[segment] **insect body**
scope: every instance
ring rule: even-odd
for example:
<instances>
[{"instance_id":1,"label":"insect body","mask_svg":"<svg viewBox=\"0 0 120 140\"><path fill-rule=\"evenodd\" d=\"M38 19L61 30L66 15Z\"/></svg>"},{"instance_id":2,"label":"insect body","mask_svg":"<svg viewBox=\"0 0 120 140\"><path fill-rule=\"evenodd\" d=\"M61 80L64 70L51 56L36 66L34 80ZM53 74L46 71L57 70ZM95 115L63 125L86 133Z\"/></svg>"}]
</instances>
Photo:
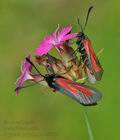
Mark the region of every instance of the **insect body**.
<instances>
[{"instance_id":1,"label":"insect body","mask_svg":"<svg viewBox=\"0 0 120 140\"><path fill-rule=\"evenodd\" d=\"M81 55L81 58L84 63L85 61L85 64L89 67L88 57L86 51L85 47L84 46L84 40L88 40L88 39L83 32L79 32L77 36L77 40L76 43L78 46L78 50Z\"/></svg>"},{"instance_id":2,"label":"insect body","mask_svg":"<svg viewBox=\"0 0 120 140\"><path fill-rule=\"evenodd\" d=\"M78 47L78 49L77 49L79 52L84 65L85 70L88 76L90 82L94 83L97 80L101 80L103 72L102 66L101 65L92 47L90 39L84 34L84 30L87 24L88 19L89 15L90 12L93 7L90 7L88 11L88 12L85 24L84 29L82 27L79 21L79 20L78 18L78 23L80 26L82 31L77 34L77 39L76 43Z\"/></svg>"}]
</instances>

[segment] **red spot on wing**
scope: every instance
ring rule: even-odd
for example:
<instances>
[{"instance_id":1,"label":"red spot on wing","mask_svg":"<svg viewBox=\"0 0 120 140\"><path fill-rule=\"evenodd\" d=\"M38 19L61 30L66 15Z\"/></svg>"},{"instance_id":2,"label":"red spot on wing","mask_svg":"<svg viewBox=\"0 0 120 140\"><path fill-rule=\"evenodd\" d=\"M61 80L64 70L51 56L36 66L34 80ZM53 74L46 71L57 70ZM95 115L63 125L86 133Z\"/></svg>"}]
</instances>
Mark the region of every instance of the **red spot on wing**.
<instances>
[{"instance_id":1,"label":"red spot on wing","mask_svg":"<svg viewBox=\"0 0 120 140\"><path fill-rule=\"evenodd\" d=\"M91 46L90 51L90 55L92 64L95 71L96 72L102 71L101 70L101 66L97 57L94 52L93 48Z\"/></svg>"},{"instance_id":2,"label":"red spot on wing","mask_svg":"<svg viewBox=\"0 0 120 140\"><path fill-rule=\"evenodd\" d=\"M84 44L85 49L88 55L89 53L90 55L90 59L92 60L90 60L92 64L92 69L96 72L100 72L102 69L98 59L92 47L91 46L91 41L89 39L85 39L87 40L84 40L83 44Z\"/></svg>"},{"instance_id":3,"label":"red spot on wing","mask_svg":"<svg viewBox=\"0 0 120 140\"><path fill-rule=\"evenodd\" d=\"M91 96L92 94L91 90L88 88L81 85L76 84L74 83L70 80L62 78L58 78L57 80L56 78L56 83L58 84L65 89L67 89L70 93L75 94L77 94L79 91L87 96Z\"/></svg>"},{"instance_id":4,"label":"red spot on wing","mask_svg":"<svg viewBox=\"0 0 120 140\"><path fill-rule=\"evenodd\" d=\"M72 81L71 81L67 79L61 78L57 78L56 81L57 84L60 84L58 85L67 90L72 94L77 94L78 93L78 89L77 88L73 86Z\"/></svg>"},{"instance_id":5,"label":"red spot on wing","mask_svg":"<svg viewBox=\"0 0 120 140\"><path fill-rule=\"evenodd\" d=\"M81 85L75 84L74 83L74 87L76 87L79 91L87 96L91 96L92 94L91 89L88 88Z\"/></svg>"}]
</instances>

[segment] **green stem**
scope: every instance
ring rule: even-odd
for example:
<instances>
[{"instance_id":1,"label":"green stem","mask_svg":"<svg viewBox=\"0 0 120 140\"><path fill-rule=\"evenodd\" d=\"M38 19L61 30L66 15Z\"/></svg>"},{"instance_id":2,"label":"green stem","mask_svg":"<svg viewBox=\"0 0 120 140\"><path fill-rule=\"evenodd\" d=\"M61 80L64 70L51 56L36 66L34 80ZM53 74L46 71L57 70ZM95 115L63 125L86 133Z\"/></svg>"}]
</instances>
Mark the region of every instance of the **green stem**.
<instances>
[{"instance_id":1,"label":"green stem","mask_svg":"<svg viewBox=\"0 0 120 140\"><path fill-rule=\"evenodd\" d=\"M87 110L86 106L85 108L84 106L84 114L86 125L88 130L89 140L94 140L94 139L91 127L88 115Z\"/></svg>"}]
</instances>

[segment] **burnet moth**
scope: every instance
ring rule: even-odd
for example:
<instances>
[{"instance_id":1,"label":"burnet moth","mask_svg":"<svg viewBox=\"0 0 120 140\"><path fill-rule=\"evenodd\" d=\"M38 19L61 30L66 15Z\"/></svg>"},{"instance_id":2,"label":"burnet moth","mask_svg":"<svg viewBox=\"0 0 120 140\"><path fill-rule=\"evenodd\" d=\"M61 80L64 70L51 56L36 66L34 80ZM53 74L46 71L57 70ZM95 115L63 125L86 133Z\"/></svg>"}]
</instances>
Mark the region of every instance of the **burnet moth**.
<instances>
[{"instance_id":1,"label":"burnet moth","mask_svg":"<svg viewBox=\"0 0 120 140\"><path fill-rule=\"evenodd\" d=\"M88 11L84 27L83 28L79 21L79 17L78 20L78 24L80 25L81 31L82 32L78 32L77 37L77 42L76 40L77 47L78 45L77 51L79 51L81 58L82 62L83 60L83 65L85 69L85 71L88 77L88 79L91 83L95 83L96 81L97 79L97 81L101 80L103 72L103 69L94 51L92 47L91 42L87 35L84 34L84 31L86 27L88 20L89 15L93 7L91 6L88 10Z\"/></svg>"},{"instance_id":2,"label":"burnet moth","mask_svg":"<svg viewBox=\"0 0 120 140\"><path fill-rule=\"evenodd\" d=\"M57 91L66 95L70 97L75 100L81 104L85 106L96 105L99 100L100 100L102 96L100 92L93 88L88 86L86 86L82 84L78 84L61 76L62 75L50 74L42 75L37 69L34 64L33 64L29 58L26 58L27 61L39 72L40 76L42 76L47 83L50 88L54 90L52 91Z\"/></svg>"}]
</instances>

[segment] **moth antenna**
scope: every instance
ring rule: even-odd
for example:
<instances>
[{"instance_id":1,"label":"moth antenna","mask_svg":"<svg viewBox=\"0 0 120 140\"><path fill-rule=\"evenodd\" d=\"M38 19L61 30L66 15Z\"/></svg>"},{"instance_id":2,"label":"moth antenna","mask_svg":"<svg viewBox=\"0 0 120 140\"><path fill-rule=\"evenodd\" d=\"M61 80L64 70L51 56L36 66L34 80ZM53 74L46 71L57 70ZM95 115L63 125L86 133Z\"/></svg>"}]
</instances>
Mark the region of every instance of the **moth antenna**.
<instances>
[{"instance_id":1,"label":"moth antenna","mask_svg":"<svg viewBox=\"0 0 120 140\"><path fill-rule=\"evenodd\" d=\"M36 67L31 60L27 57L26 59L35 69L43 78L45 76L43 75L42 75Z\"/></svg>"},{"instance_id":2,"label":"moth antenna","mask_svg":"<svg viewBox=\"0 0 120 140\"><path fill-rule=\"evenodd\" d=\"M45 80L41 80L37 82L36 83L24 86L15 88L15 92L19 89L27 88L28 87L35 86L36 84L40 84L38 83Z\"/></svg>"},{"instance_id":3,"label":"moth antenna","mask_svg":"<svg viewBox=\"0 0 120 140\"><path fill-rule=\"evenodd\" d=\"M83 28L80 22L79 18L77 18L77 22L80 27L80 28L82 31L83 33Z\"/></svg>"},{"instance_id":4,"label":"moth antenna","mask_svg":"<svg viewBox=\"0 0 120 140\"><path fill-rule=\"evenodd\" d=\"M86 19L85 24L83 29L84 31L87 25L88 21L88 20L90 13L93 8L93 6L90 6L88 10Z\"/></svg>"}]
</instances>

